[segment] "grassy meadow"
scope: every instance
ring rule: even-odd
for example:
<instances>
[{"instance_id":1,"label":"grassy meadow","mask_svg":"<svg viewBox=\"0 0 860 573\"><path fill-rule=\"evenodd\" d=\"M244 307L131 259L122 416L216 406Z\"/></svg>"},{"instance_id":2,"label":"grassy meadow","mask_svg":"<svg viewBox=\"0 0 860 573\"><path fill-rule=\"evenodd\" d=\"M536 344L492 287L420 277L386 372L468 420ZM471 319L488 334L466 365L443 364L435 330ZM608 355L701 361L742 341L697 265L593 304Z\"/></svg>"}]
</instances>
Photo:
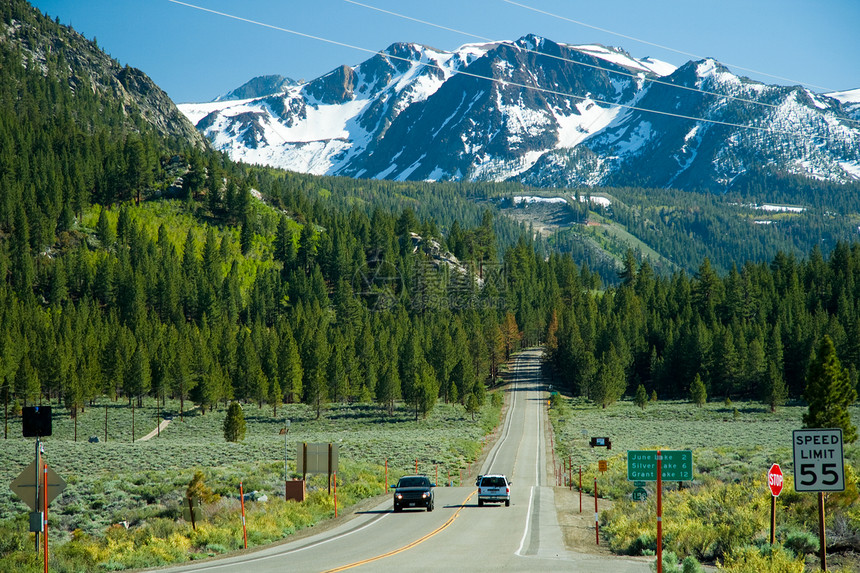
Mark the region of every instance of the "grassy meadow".
<instances>
[{"instance_id":1,"label":"grassy meadow","mask_svg":"<svg viewBox=\"0 0 860 573\"><path fill-rule=\"evenodd\" d=\"M550 412L557 461L571 459L573 468L583 467L583 490L591 492L597 475L599 496L616 500L612 509L601 513L602 529L613 551L621 554L648 555L656 550L656 516L655 483L647 482L648 501L632 502L633 483L626 480L626 450L658 449L693 450L694 480L680 488L677 482L664 484L664 548L682 559L686 557L719 565L728 571L815 571L819 563L813 552L818 550L817 495L809 493L793 492L791 431L801 428L806 406L788 405L772 413L761 404L712 402L700 407L680 401L650 402L644 410L625 400L603 410L583 400L562 398ZM860 560L855 559L860 542L860 499L857 476L860 469L860 443L845 446L846 491L826 495L826 527L830 563L847 571L860 571ZM765 476L772 463L779 463L785 477L785 486L777 502L777 545L769 545L770 495ZM613 449L588 447L590 436L609 436ZM597 471L597 459L608 460L608 471L602 474ZM853 423L860 424L860 407L852 407Z\"/></svg>"},{"instance_id":2,"label":"grassy meadow","mask_svg":"<svg viewBox=\"0 0 860 573\"><path fill-rule=\"evenodd\" d=\"M249 546L273 542L334 514L326 476L308 476L308 499L303 503L283 501L285 440L290 478L295 479L295 459L301 442L333 442L339 444L338 502L341 509L384 492L384 463L388 459L390 481L414 471L417 459L420 472L433 476L438 464L439 481L444 483L449 470L453 479L480 455L484 438L498 423L502 409L490 399L474 422L461 405L439 404L427 418L416 421L411 410L397 408L392 417L373 404L331 405L317 420L314 411L303 405L285 405L274 417L272 408L243 404L248 433L241 443L227 443L222 435L225 407L202 415L197 409L186 413L180 422L179 403L170 401L158 412L173 418L161 435L148 441L132 441L132 409L127 403L102 400L86 408L78 417L76 442L74 421L66 408L53 406L53 436L43 439L45 460L69 485L49 507L49 529L52 548L51 571L117 570L153 566L214 555L241 548L242 536L238 497L240 480L246 492L256 491L269 497L268 503L247 503ZM27 527L28 507L6 486L0 489L0 556L0 570L41 571ZM0 440L0 479L8 485L34 458L34 439L21 437L21 423L18 417L9 419L8 439ZM202 471L205 479L204 520L195 530L181 517L186 490L196 470ZM134 437L138 439L156 427L156 409L153 399L134 411ZM105 409L108 416L108 440L104 441ZM290 433L281 435L286 419L290 420ZM99 443L89 443L89 436L99 436Z\"/></svg>"}]
</instances>

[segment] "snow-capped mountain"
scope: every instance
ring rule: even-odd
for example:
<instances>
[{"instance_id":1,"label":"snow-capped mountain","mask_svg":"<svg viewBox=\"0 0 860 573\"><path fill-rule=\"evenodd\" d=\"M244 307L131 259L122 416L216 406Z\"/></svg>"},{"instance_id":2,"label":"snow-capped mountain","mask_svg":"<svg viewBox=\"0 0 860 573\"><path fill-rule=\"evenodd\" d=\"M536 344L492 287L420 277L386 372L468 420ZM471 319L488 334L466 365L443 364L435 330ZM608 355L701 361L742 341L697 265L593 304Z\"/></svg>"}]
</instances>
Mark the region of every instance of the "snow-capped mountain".
<instances>
[{"instance_id":1,"label":"snow-capped mountain","mask_svg":"<svg viewBox=\"0 0 860 573\"><path fill-rule=\"evenodd\" d=\"M679 68L649 58L637 59L620 49L594 45L566 45L530 35L516 41L466 45L450 53L415 44L395 44L356 67L342 66L315 80L298 85L285 85L259 97L179 106L211 143L234 159L310 173L404 180L515 180L538 186L598 185L603 184L725 189L749 168L762 167L838 182L860 180L860 107L856 91L821 96L801 87L770 86L739 77L714 60L691 61Z\"/></svg>"},{"instance_id":2,"label":"snow-capped mountain","mask_svg":"<svg viewBox=\"0 0 860 573\"><path fill-rule=\"evenodd\" d=\"M241 86L227 93L216 98L214 101L229 101L256 98L284 91L288 88L299 84L295 80L279 75L266 75L253 78Z\"/></svg>"}]
</instances>

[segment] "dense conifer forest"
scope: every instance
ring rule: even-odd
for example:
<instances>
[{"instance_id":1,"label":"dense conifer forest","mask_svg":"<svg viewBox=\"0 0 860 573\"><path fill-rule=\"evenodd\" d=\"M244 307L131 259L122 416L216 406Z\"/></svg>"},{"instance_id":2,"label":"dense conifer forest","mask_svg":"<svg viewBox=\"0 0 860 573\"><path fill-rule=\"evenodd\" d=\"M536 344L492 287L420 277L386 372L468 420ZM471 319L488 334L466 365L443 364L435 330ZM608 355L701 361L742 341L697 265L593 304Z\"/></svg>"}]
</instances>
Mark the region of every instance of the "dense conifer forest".
<instances>
[{"instance_id":1,"label":"dense conifer forest","mask_svg":"<svg viewBox=\"0 0 860 573\"><path fill-rule=\"evenodd\" d=\"M390 410L401 399L420 417L440 401L465 403L472 394L480 403L503 361L520 346L546 343L553 375L567 389L605 406L642 386L661 397L686 397L698 375L709 396L760 399L774 407L802 395L811 349L827 333L856 385L860 355L860 245L837 240L826 255L817 247L798 258L794 249L776 253L768 262L710 261L707 248L687 250L678 267L698 270L661 272L629 250L612 287L569 253L557 253L517 224L497 216L491 201L519 190L510 185L375 182L305 176L235 164L223 156L164 135L108 95L82 88L88 70L71 66L60 49L37 59L6 41L0 51L0 388L7 415L26 404L60 402L77 410L103 394L128 401L173 396L207 411L234 399L271 405L303 401L321 413L328 402L374 402ZM6 25L27 21L46 35L62 29L21 2L11 2L0 13ZM639 191L639 206L615 212L633 228L647 201Z\"/></svg>"}]
</instances>

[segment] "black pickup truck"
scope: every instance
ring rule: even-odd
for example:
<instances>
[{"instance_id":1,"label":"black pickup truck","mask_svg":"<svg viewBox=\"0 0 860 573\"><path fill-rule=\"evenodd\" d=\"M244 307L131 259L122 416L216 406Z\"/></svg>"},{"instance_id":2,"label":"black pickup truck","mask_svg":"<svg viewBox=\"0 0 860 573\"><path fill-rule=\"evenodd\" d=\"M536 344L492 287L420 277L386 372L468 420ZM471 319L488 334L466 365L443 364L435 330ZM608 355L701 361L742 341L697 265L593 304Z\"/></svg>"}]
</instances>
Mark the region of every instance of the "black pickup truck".
<instances>
[{"instance_id":1,"label":"black pickup truck","mask_svg":"<svg viewBox=\"0 0 860 573\"><path fill-rule=\"evenodd\" d=\"M393 508L394 512L400 512L403 508L420 507L426 507L427 511L433 511L435 501L433 488L436 486L430 481L428 477L421 475L414 475L401 477L397 484L390 487L394 489L393 504Z\"/></svg>"}]
</instances>

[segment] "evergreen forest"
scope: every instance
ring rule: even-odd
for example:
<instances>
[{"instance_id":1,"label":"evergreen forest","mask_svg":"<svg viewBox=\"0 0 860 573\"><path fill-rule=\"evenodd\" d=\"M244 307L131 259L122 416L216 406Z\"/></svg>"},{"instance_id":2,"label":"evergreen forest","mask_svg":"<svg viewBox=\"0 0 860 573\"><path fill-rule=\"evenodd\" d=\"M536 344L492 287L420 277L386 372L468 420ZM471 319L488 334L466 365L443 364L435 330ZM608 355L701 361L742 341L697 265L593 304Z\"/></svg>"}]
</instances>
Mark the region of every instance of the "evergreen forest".
<instances>
[{"instance_id":1,"label":"evergreen forest","mask_svg":"<svg viewBox=\"0 0 860 573\"><path fill-rule=\"evenodd\" d=\"M817 245L799 257L796 246L762 261L751 252L747 262L709 259L706 238L677 256L671 273L627 249L614 276L599 273L499 214L493 201L522 190L511 184L395 183L306 176L237 164L199 145L164 134L108 94L81 88L95 72L39 40L69 32L18 0L4 5L3 22L24 22L21 43L3 42L0 56L0 389L6 414L22 405L56 402L82 410L98 395L133 400L174 397L206 411L235 399L269 405L305 401L320 415L329 402L375 402L389 411L402 400L419 418L440 401L466 403L472 394L481 403L500 366L519 346L546 343L549 369L564 388L604 407L643 386L663 398L687 397L697 376L711 397L759 399L773 407L803 395L809 359L820 338L829 334L855 385L860 362L860 244L829 235L833 248L824 253ZM615 190L626 199L611 215L634 228L647 209L645 190ZM692 195L697 214L708 213L713 197ZM682 207L658 215L670 221ZM661 233L664 241L674 242L680 234Z\"/></svg>"}]
</instances>

